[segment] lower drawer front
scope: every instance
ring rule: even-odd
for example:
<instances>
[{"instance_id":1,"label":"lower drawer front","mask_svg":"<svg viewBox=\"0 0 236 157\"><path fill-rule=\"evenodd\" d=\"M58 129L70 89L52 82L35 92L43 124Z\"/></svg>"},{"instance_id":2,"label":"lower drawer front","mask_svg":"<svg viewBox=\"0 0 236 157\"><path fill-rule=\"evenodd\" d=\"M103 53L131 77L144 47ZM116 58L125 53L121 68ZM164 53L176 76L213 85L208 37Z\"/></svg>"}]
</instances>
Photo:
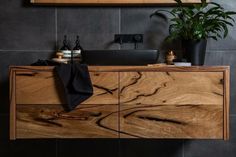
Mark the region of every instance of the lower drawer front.
<instances>
[{"instance_id":1,"label":"lower drawer front","mask_svg":"<svg viewBox=\"0 0 236 157\"><path fill-rule=\"evenodd\" d=\"M25 105L17 105L16 116L16 138L118 138L118 105L81 105L73 111L68 113L64 112L63 108L59 105L28 105L30 104Z\"/></svg>"},{"instance_id":2,"label":"lower drawer front","mask_svg":"<svg viewBox=\"0 0 236 157\"><path fill-rule=\"evenodd\" d=\"M189 139L187 138L206 139L223 139L223 106L219 105L156 105L121 105L120 118L120 137L123 138L182 138Z\"/></svg>"}]
</instances>

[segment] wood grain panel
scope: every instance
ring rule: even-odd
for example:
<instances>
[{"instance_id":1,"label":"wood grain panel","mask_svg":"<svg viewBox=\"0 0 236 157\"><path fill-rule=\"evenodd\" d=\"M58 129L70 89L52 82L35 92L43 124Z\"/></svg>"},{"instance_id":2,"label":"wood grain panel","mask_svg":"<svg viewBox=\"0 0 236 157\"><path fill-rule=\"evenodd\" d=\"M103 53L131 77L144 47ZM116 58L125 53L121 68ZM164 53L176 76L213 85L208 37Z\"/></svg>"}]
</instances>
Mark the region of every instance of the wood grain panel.
<instances>
[{"instance_id":1,"label":"wood grain panel","mask_svg":"<svg viewBox=\"0 0 236 157\"><path fill-rule=\"evenodd\" d=\"M223 105L223 82L223 72L124 72L120 74L120 102L124 104L165 104L169 105L198 104L208 104Z\"/></svg>"},{"instance_id":2,"label":"wood grain panel","mask_svg":"<svg viewBox=\"0 0 236 157\"><path fill-rule=\"evenodd\" d=\"M153 64L155 65L141 66L89 66L88 68L90 72L130 72L141 71L146 72L150 71L161 72L221 72L226 71L230 69L229 66L186 66L188 67L183 66L165 65L158 65ZM10 69L16 71L20 71L24 70L29 71L27 70L34 71L42 71L40 72L49 71L53 71L54 67L55 66L10 66Z\"/></svg>"},{"instance_id":3,"label":"wood grain panel","mask_svg":"<svg viewBox=\"0 0 236 157\"><path fill-rule=\"evenodd\" d=\"M19 104L65 104L63 90L58 77L51 71L35 71L28 70L24 71L16 71L16 103ZM90 72L91 80L93 84L94 92L93 96L84 102L84 104L118 104L118 73L114 72L115 73L109 72Z\"/></svg>"},{"instance_id":4,"label":"wood grain panel","mask_svg":"<svg viewBox=\"0 0 236 157\"><path fill-rule=\"evenodd\" d=\"M10 107L10 139L11 139L15 140L16 138L16 102L15 97L16 93L15 80L16 80L15 77L16 77L15 72L14 70L10 70L9 76L9 80L10 84L9 91Z\"/></svg>"},{"instance_id":5,"label":"wood grain panel","mask_svg":"<svg viewBox=\"0 0 236 157\"><path fill-rule=\"evenodd\" d=\"M190 138L205 139L223 139L223 106L215 105L152 105L126 105L122 104L120 108L120 137L123 138L182 138L186 139Z\"/></svg>"},{"instance_id":6,"label":"wood grain panel","mask_svg":"<svg viewBox=\"0 0 236 157\"><path fill-rule=\"evenodd\" d=\"M60 105L17 105L17 112L16 125L17 123L16 132L16 138L118 138L118 113L117 115L118 108L118 104L114 105L80 105L77 109L70 112L66 113Z\"/></svg>"},{"instance_id":7,"label":"wood grain panel","mask_svg":"<svg viewBox=\"0 0 236 157\"><path fill-rule=\"evenodd\" d=\"M118 77L118 72L90 72L90 75L93 86L94 92L93 96L88 99L84 102L81 104L118 104L118 82L119 84Z\"/></svg>"}]
</instances>

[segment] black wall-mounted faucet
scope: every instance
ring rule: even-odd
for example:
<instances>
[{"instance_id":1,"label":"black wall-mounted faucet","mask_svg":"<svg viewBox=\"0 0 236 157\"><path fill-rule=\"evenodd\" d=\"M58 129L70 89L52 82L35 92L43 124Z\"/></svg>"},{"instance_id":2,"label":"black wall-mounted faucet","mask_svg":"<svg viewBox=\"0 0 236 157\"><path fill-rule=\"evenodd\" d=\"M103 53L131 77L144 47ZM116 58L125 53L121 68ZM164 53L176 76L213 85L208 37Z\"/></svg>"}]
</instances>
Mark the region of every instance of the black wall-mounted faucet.
<instances>
[{"instance_id":1,"label":"black wall-mounted faucet","mask_svg":"<svg viewBox=\"0 0 236 157\"><path fill-rule=\"evenodd\" d=\"M117 43L119 43L121 45L124 43L134 43L135 45L135 49L137 49L137 44L139 43L143 43L143 34L115 34L114 38L114 42Z\"/></svg>"}]
</instances>

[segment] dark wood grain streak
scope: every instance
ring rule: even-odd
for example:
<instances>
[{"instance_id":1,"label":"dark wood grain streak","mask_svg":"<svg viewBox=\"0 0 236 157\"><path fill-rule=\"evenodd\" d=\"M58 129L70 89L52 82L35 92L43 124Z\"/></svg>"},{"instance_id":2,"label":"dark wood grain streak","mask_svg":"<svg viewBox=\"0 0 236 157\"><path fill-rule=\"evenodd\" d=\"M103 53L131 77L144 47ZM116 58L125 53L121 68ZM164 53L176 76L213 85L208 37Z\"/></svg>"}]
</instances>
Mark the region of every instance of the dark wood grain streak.
<instances>
[{"instance_id":1,"label":"dark wood grain streak","mask_svg":"<svg viewBox=\"0 0 236 157\"><path fill-rule=\"evenodd\" d=\"M164 82L163 87L156 88L152 93L146 94L140 94L136 95L133 99L129 100L128 100L122 103L129 103L138 99L141 97L147 97L155 95L157 92L158 94L158 92L161 88L166 87L166 82L165 84Z\"/></svg>"},{"instance_id":2,"label":"dark wood grain streak","mask_svg":"<svg viewBox=\"0 0 236 157\"><path fill-rule=\"evenodd\" d=\"M172 123L181 125L185 125L185 123L175 120L169 119L165 119L156 117L146 116L136 116L141 119L153 121L162 122L167 123L165 122L170 123Z\"/></svg>"},{"instance_id":3,"label":"dark wood grain streak","mask_svg":"<svg viewBox=\"0 0 236 157\"><path fill-rule=\"evenodd\" d=\"M223 126L222 107L213 104L211 105L184 105L180 106L170 105L155 106L145 105L127 105L123 104L121 107L120 118L121 125L120 128L120 132L124 132L127 134L120 134L121 138L133 138L136 136L144 138L183 138L187 139L196 137L200 139L208 138L213 139L223 138L222 130Z\"/></svg>"},{"instance_id":4,"label":"dark wood grain streak","mask_svg":"<svg viewBox=\"0 0 236 157\"><path fill-rule=\"evenodd\" d=\"M124 72L120 73L120 88L124 90L120 94L120 99L121 103L132 104L172 104L172 105L176 104L180 105L185 104L215 104L222 105L223 99L223 84L219 84L220 80L224 77L222 72L191 72L187 73L183 72L166 72L152 72L141 72L141 76L138 81L133 82L132 79L136 76L136 72ZM132 86L126 86L132 81Z\"/></svg>"},{"instance_id":5,"label":"dark wood grain streak","mask_svg":"<svg viewBox=\"0 0 236 157\"><path fill-rule=\"evenodd\" d=\"M133 81L127 85L125 85L121 88L119 92L120 92L120 94L127 88L131 86L136 84L142 77L142 73L141 72L137 72L138 76L139 77L135 78L133 77L132 79Z\"/></svg>"},{"instance_id":6,"label":"dark wood grain streak","mask_svg":"<svg viewBox=\"0 0 236 157\"><path fill-rule=\"evenodd\" d=\"M118 105L85 105L81 105L75 110L71 112L65 112L61 106L62 105L28 105L17 105L17 138L39 138L37 137L57 138L103 138L107 137L112 138L118 138Z\"/></svg>"}]
</instances>

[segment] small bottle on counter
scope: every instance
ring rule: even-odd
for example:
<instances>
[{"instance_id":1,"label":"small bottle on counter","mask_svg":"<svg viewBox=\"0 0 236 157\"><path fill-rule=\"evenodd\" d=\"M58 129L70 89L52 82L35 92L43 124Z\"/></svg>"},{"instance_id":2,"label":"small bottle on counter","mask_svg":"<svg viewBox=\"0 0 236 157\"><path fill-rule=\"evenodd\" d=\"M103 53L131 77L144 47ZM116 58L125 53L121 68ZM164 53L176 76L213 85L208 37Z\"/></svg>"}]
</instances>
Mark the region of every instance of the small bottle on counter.
<instances>
[{"instance_id":1,"label":"small bottle on counter","mask_svg":"<svg viewBox=\"0 0 236 157\"><path fill-rule=\"evenodd\" d=\"M80 44L80 40L78 35L77 35L75 43L75 47L73 48L73 52L72 53L74 58L78 58L79 62L81 59L81 52L83 49Z\"/></svg>"},{"instance_id":2,"label":"small bottle on counter","mask_svg":"<svg viewBox=\"0 0 236 157\"><path fill-rule=\"evenodd\" d=\"M173 51L169 51L168 53L167 51L166 60L167 65L172 65L173 64L173 60L177 58L176 57Z\"/></svg>"},{"instance_id":3,"label":"small bottle on counter","mask_svg":"<svg viewBox=\"0 0 236 157\"><path fill-rule=\"evenodd\" d=\"M71 57L71 50L67 40L67 36L65 34L64 36L63 45L60 50L60 52L64 53L63 54L63 58L64 57L66 58Z\"/></svg>"}]
</instances>

